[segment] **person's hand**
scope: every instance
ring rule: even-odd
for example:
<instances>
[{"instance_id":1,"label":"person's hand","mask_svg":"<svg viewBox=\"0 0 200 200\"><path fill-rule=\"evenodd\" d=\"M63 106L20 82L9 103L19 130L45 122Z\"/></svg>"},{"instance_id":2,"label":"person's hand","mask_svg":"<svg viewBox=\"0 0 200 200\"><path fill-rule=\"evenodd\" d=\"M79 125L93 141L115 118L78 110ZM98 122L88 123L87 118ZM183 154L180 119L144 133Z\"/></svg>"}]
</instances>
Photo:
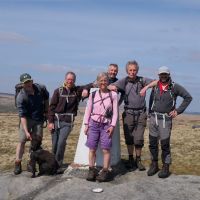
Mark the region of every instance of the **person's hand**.
<instances>
[{"instance_id":1,"label":"person's hand","mask_svg":"<svg viewBox=\"0 0 200 200\"><path fill-rule=\"evenodd\" d=\"M170 112L169 115L170 117L175 118L178 114L176 110L174 110Z\"/></svg>"},{"instance_id":2,"label":"person's hand","mask_svg":"<svg viewBox=\"0 0 200 200\"><path fill-rule=\"evenodd\" d=\"M84 89L83 88L82 95L83 99L84 98L88 97L88 90Z\"/></svg>"},{"instance_id":3,"label":"person's hand","mask_svg":"<svg viewBox=\"0 0 200 200\"><path fill-rule=\"evenodd\" d=\"M117 91L117 87L114 85L109 85L107 88L112 91L118 92Z\"/></svg>"},{"instance_id":4,"label":"person's hand","mask_svg":"<svg viewBox=\"0 0 200 200\"><path fill-rule=\"evenodd\" d=\"M113 137L112 136L114 129L114 127L112 126L107 129L107 134L108 132L109 137Z\"/></svg>"},{"instance_id":5,"label":"person's hand","mask_svg":"<svg viewBox=\"0 0 200 200\"><path fill-rule=\"evenodd\" d=\"M85 127L84 131L85 135L88 135L88 131L89 127L88 125L85 125Z\"/></svg>"},{"instance_id":6,"label":"person's hand","mask_svg":"<svg viewBox=\"0 0 200 200\"><path fill-rule=\"evenodd\" d=\"M31 134L28 132L24 133L26 134L26 137L28 141L31 141L32 139Z\"/></svg>"},{"instance_id":7,"label":"person's hand","mask_svg":"<svg viewBox=\"0 0 200 200\"><path fill-rule=\"evenodd\" d=\"M147 86L146 86L142 88L140 92L140 96L145 96L146 94L146 92L148 88Z\"/></svg>"},{"instance_id":8,"label":"person's hand","mask_svg":"<svg viewBox=\"0 0 200 200\"><path fill-rule=\"evenodd\" d=\"M49 131L53 131L51 130L55 129L54 123L49 123L48 126Z\"/></svg>"}]
</instances>

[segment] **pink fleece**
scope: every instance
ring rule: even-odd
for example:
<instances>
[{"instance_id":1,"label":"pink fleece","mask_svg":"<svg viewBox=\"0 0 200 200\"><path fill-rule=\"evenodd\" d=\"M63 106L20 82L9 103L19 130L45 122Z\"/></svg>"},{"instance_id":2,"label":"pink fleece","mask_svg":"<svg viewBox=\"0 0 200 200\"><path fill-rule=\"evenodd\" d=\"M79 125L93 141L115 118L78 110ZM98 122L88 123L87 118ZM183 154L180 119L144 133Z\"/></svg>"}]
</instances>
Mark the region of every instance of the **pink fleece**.
<instances>
[{"instance_id":1,"label":"pink fleece","mask_svg":"<svg viewBox=\"0 0 200 200\"><path fill-rule=\"evenodd\" d=\"M112 94L110 95L113 101L113 109L112 107L113 112L112 120L110 120L104 117L105 113L107 108L111 108L112 106L112 103L108 92L106 93L101 92L102 100L103 98L103 104L98 90L97 90L94 98L93 111L92 110L92 93L90 94L87 106L84 122L85 124L89 124L90 117L95 121L105 123L109 122L110 124L111 122L111 126L115 126L117 121L118 115L118 97L116 92L112 91L111 90ZM104 102L104 106L103 105ZM105 106L105 108L103 107Z\"/></svg>"}]
</instances>

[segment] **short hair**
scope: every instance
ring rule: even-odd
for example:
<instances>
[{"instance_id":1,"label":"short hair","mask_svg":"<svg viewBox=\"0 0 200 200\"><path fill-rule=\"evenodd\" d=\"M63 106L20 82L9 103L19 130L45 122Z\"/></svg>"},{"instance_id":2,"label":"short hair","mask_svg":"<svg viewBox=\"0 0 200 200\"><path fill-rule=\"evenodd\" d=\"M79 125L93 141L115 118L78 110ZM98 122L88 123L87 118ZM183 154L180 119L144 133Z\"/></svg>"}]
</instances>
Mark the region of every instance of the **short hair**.
<instances>
[{"instance_id":1,"label":"short hair","mask_svg":"<svg viewBox=\"0 0 200 200\"><path fill-rule=\"evenodd\" d=\"M135 65L137 69L137 72L139 70L139 66L137 61L135 60L131 60L133 61L128 61L126 65L126 72L128 72L128 69L129 65Z\"/></svg>"},{"instance_id":2,"label":"short hair","mask_svg":"<svg viewBox=\"0 0 200 200\"><path fill-rule=\"evenodd\" d=\"M76 74L74 72L70 71L68 71L65 75L65 79L69 74L73 75L74 79L74 83L76 80Z\"/></svg>"},{"instance_id":3,"label":"short hair","mask_svg":"<svg viewBox=\"0 0 200 200\"><path fill-rule=\"evenodd\" d=\"M118 69L118 65L116 64L111 63L111 64L108 65L110 66L108 67L113 66Z\"/></svg>"},{"instance_id":4,"label":"short hair","mask_svg":"<svg viewBox=\"0 0 200 200\"><path fill-rule=\"evenodd\" d=\"M102 77L106 77L107 81L109 81L108 73L106 72L102 72L98 74L97 77L97 82L99 82L99 81Z\"/></svg>"}]
</instances>

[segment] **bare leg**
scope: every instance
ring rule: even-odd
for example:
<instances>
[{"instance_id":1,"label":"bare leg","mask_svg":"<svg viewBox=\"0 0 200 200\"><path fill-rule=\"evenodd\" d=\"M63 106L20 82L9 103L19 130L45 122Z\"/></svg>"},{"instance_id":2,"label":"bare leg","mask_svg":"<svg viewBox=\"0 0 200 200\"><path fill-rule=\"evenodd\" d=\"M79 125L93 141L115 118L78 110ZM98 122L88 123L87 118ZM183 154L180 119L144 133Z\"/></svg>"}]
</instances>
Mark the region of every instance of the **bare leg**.
<instances>
[{"instance_id":1,"label":"bare leg","mask_svg":"<svg viewBox=\"0 0 200 200\"><path fill-rule=\"evenodd\" d=\"M18 143L16 150L16 161L21 161L24 153L25 143Z\"/></svg>"},{"instance_id":2,"label":"bare leg","mask_svg":"<svg viewBox=\"0 0 200 200\"><path fill-rule=\"evenodd\" d=\"M103 160L104 160L103 167L105 170L109 170L108 169L110 166L110 158L111 158L110 154L110 150L103 149L103 156L104 156Z\"/></svg>"},{"instance_id":3,"label":"bare leg","mask_svg":"<svg viewBox=\"0 0 200 200\"><path fill-rule=\"evenodd\" d=\"M89 152L89 165L90 167L94 167L95 166L96 154L96 150L90 149Z\"/></svg>"}]
</instances>

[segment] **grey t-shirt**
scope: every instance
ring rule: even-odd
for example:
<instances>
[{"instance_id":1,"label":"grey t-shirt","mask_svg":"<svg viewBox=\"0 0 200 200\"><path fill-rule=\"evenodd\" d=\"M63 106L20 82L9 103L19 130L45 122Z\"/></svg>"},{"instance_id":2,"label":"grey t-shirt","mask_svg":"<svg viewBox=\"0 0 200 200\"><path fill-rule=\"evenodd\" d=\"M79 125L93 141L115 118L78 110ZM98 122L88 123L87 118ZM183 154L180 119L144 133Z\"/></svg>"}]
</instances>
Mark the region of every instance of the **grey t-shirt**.
<instances>
[{"instance_id":1,"label":"grey t-shirt","mask_svg":"<svg viewBox=\"0 0 200 200\"><path fill-rule=\"evenodd\" d=\"M112 84L115 85L118 89L118 90L123 92L125 93L124 98L125 109L126 108L135 109L142 109L147 106L146 105L145 96L144 97L140 95L140 92L143 87L147 85L154 80L149 78L137 76L135 80L133 81L126 77L117 81L114 83Z\"/></svg>"}]
</instances>

